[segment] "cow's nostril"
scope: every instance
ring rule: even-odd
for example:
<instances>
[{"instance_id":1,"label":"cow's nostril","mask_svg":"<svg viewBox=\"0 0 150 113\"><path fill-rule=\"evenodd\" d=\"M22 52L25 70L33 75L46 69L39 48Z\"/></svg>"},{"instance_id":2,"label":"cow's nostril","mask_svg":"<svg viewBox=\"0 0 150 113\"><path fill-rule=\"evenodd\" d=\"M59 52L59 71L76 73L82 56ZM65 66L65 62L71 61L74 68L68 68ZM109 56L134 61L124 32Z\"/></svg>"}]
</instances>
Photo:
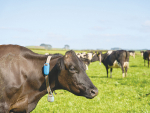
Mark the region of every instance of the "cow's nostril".
<instances>
[{"instance_id":1,"label":"cow's nostril","mask_svg":"<svg viewBox=\"0 0 150 113\"><path fill-rule=\"evenodd\" d=\"M91 90L91 94L95 94L95 91L93 90Z\"/></svg>"},{"instance_id":2,"label":"cow's nostril","mask_svg":"<svg viewBox=\"0 0 150 113\"><path fill-rule=\"evenodd\" d=\"M98 90L96 89L92 89L90 92L92 96L93 97L94 97L98 94Z\"/></svg>"}]
</instances>

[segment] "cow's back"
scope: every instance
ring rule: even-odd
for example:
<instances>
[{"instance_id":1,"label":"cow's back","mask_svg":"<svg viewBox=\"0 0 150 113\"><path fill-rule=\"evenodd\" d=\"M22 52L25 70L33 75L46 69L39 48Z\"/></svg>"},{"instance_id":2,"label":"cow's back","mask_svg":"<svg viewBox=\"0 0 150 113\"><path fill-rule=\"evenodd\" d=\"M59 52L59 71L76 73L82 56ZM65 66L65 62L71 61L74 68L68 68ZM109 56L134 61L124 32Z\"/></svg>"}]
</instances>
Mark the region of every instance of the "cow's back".
<instances>
[{"instance_id":1,"label":"cow's back","mask_svg":"<svg viewBox=\"0 0 150 113\"><path fill-rule=\"evenodd\" d=\"M1 45L0 48L0 88L1 90L0 95L4 97L5 96L10 97L10 99L13 94L11 93L15 93L17 90L17 86L18 88L21 83L23 79L21 77L20 79L20 74L23 72L19 71L21 67L21 63L25 63L24 60L25 60L22 55L21 50L22 49L24 48L16 45Z\"/></svg>"},{"instance_id":2,"label":"cow's back","mask_svg":"<svg viewBox=\"0 0 150 113\"><path fill-rule=\"evenodd\" d=\"M129 56L130 56L130 53L128 51L125 50L118 50L118 51L114 51L107 57L107 59L106 59L109 65L113 65L114 62L116 61L123 64L124 62L129 62ZM108 60L107 60L108 59Z\"/></svg>"},{"instance_id":3,"label":"cow's back","mask_svg":"<svg viewBox=\"0 0 150 113\"><path fill-rule=\"evenodd\" d=\"M17 92L17 88L15 88L16 84L20 81L16 81L14 77L15 75L14 76L14 71L19 72L17 71L19 68L17 64L17 59L18 61L20 57L19 56L19 46L7 45L1 45L0 48L0 112L4 112L2 111L4 107L5 106L6 108L6 105L4 105L6 102L7 101L11 100L11 98L13 95L13 93ZM16 78L19 79L19 77ZM10 105L7 105L7 107L8 106ZM18 96L17 94L16 96ZM16 74L17 76L17 73Z\"/></svg>"},{"instance_id":4,"label":"cow's back","mask_svg":"<svg viewBox=\"0 0 150 113\"><path fill-rule=\"evenodd\" d=\"M124 50L119 50L117 51L116 52L116 59L118 60L129 61L129 59L130 53L128 51Z\"/></svg>"}]
</instances>

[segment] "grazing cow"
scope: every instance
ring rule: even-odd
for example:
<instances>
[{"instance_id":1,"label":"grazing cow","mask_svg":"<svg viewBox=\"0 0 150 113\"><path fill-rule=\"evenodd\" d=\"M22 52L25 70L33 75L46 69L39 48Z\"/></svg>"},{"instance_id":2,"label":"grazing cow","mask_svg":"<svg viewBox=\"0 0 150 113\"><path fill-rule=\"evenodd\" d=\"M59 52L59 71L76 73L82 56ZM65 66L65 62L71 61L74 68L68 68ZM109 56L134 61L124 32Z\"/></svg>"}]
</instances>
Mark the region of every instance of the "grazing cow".
<instances>
[{"instance_id":1,"label":"grazing cow","mask_svg":"<svg viewBox=\"0 0 150 113\"><path fill-rule=\"evenodd\" d=\"M148 50L144 52L143 56L144 62L144 67L145 65L145 60L148 60L148 68L149 66L150 54L150 50Z\"/></svg>"},{"instance_id":2,"label":"grazing cow","mask_svg":"<svg viewBox=\"0 0 150 113\"><path fill-rule=\"evenodd\" d=\"M110 67L110 76L112 79L112 68L121 68L122 70L122 75L124 78L124 67L125 69L125 76L127 76L127 70L129 66L129 52L124 50L120 50L116 51L108 51L107 53L103 54L98 54L93 57L91 61L92 62L96 61L100 61L101 64L101 62L105 65L107 73L107 78L108 76L108 70Z\"/></svg>"},{"instance_id":3,"label":"grazing cow","mask_svg":"<svg viewBox=\"0 0 150 113\"><path fill-rule=\"evenodd\" d=\"M43 72L43 66L47 61L48 55L43 55L37 54L26 48L21 46L13 45L1 45L0 48L0 113L28 113L32 111L36 106L39 100L46 94L47 94L47 88L50 88L52 92L55 90L59 89L63 89L67 90L72 93L79 96L83 96L90 99L94 98L98 93L97 89L93 84L87 75L85 71L85 68L82 61L76 56L74 51L70 51L66 52L64 56L57 55L52 57L49 63L47 64L50 64L50 71L47 72L49 73L46 77ZM48 79L45 80L45 79L48 75ZM46 85L49 84L48 86Z\"/></svg>"},{"instance_id":4,"label":"grazing cow","mask_svg":"<svg viewBox=\"0 0 150 113\"><path fill-rule=\"evenodd\" d=\"M128 51L130 54L131 57L132 55L135 60L135 51Z\"/></svg>"}]
</instances>

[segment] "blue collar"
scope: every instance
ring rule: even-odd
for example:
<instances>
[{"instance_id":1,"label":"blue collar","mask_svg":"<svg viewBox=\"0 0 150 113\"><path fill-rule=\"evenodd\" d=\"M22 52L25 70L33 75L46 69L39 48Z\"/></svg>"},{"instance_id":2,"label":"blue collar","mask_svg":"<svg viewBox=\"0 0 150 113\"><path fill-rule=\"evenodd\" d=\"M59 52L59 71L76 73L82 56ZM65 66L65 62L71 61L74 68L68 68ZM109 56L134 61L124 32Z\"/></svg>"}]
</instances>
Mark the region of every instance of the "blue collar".
<instances>
[{"instance_id":1,"label":"blue collar","mask_svg":"<svg viewBox=\"0 0 150 113\"><path fill-rule=\"evenodd\" d=\"M50 60L52 56L48 56L47 59L46 63L44 64L43 71L45 76L46 86L48 94L47 100L49 101L47 102L53 102L54 101L54 97L49 84L49 79L50 65Z\"/></svg>"}]
</instances>

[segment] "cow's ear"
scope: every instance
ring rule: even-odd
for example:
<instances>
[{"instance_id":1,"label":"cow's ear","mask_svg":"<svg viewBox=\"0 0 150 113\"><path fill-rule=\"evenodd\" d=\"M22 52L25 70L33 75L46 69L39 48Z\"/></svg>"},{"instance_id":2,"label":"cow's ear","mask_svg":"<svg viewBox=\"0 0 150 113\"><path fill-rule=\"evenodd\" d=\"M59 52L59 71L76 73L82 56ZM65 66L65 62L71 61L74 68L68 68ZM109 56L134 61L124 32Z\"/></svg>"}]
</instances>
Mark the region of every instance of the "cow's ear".
<instances>
[{"instance_id":1,"label":"cow's ear","mask_svg":"<svg viewBox=\"0 0 150 113\"><path fill-rule=\"evenodd\" d=\"M63 57L59 59L58 58L57 66L60 70L65 68L64 62L64 58Z\"/></svg>"}]
</instances>

